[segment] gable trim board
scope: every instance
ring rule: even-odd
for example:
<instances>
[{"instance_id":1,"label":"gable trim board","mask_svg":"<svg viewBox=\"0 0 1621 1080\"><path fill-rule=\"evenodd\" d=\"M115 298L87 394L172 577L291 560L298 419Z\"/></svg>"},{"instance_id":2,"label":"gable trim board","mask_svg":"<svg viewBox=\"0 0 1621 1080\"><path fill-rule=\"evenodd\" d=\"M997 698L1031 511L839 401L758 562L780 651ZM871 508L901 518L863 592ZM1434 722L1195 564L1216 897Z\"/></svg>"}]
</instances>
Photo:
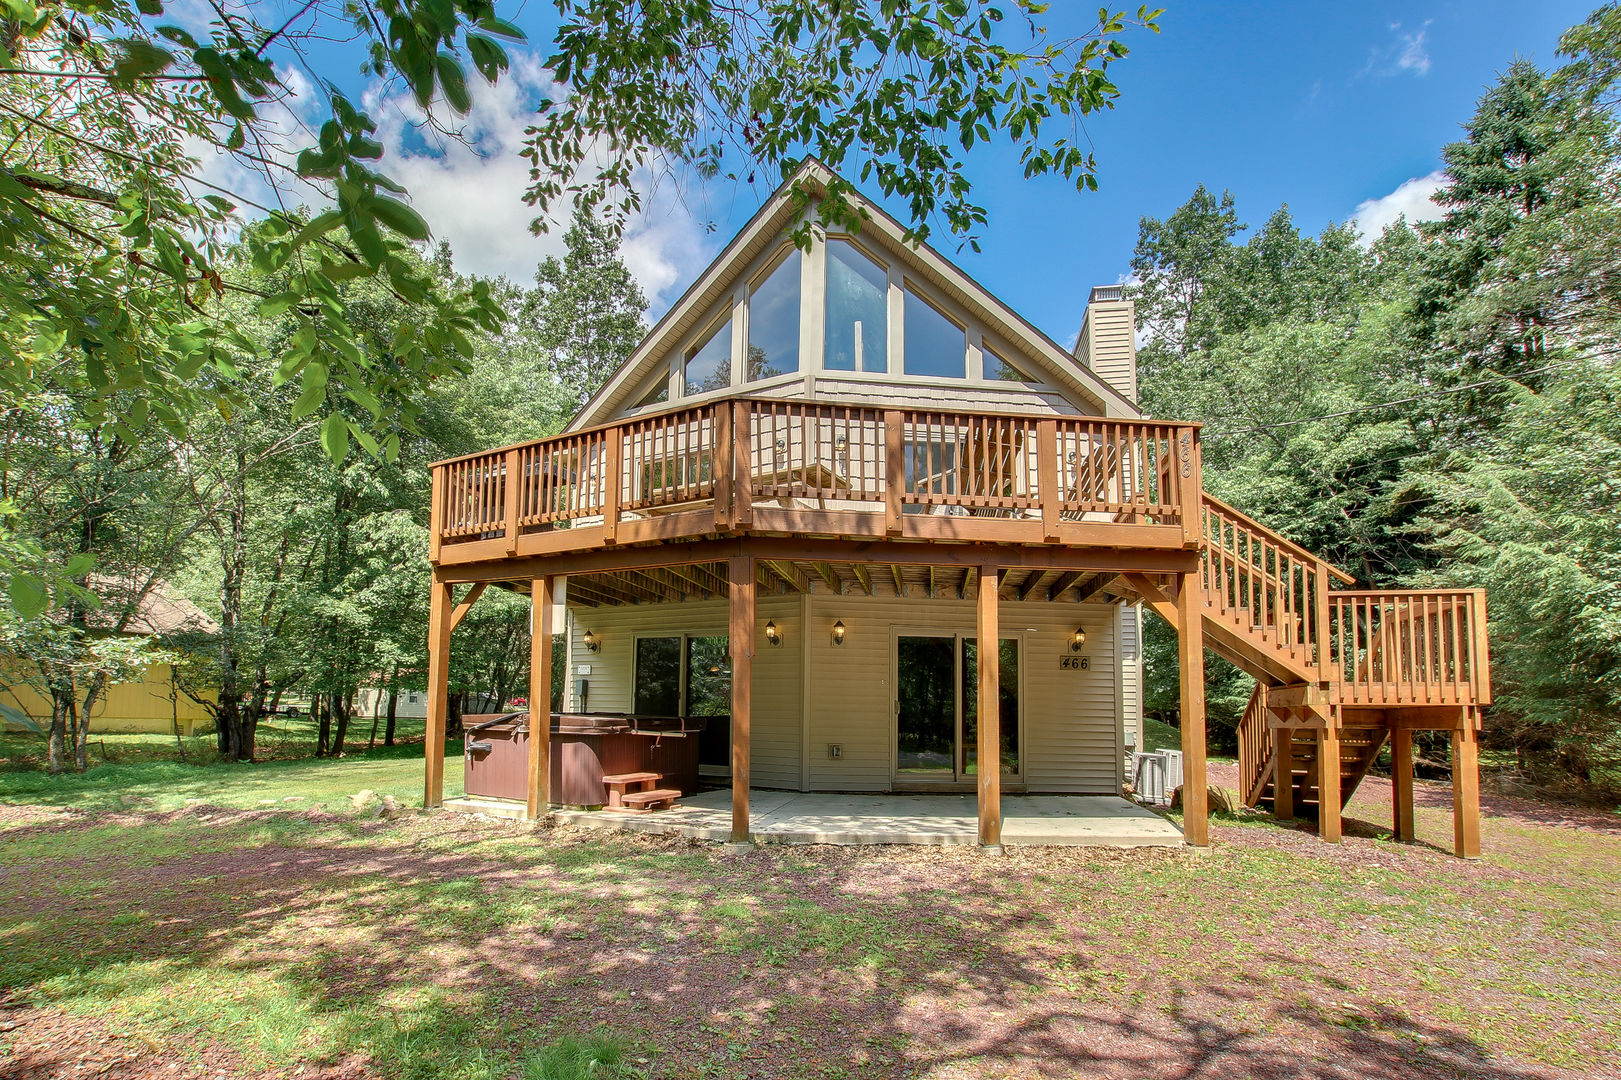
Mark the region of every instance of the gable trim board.
<instances>
[{"instance_id":1,"label":"gable trim board","mask_svg":"<svg viewBox=\"0 0 1621 1080\"><path fill-rule=\"evenodd\" d=\"M730 295L734 362L746 343L747 285L774 259L800 212L792 190L796 182L815 193L823 192L833 175L823 164L810 158L783 184L651 330L624 365L610 377L565 428L570 432L604 423L632 408L652 388L659 363L667 364L673 392L676 368L695 335L726 316L716 308ZM906 243L904 226L857 192L849 198L867 217L858 241L881 252L892 262L890 333L896 333L894 276L914 278L1011 347L1033 372L1104 416L1136 417L1141 414L1132 401L928 245ZM821 327L807 327L801 323L801 370L784 383L803 381L807 395L812 392L812 375L820 375ZM802 264L803 284L819 294L823 283L822 260L813 256L826 248L817 243ZM748 383L715 394L750 392ZM682 398L666 404L685 405L700 399ZM962 379L966 386L984 385Z\"/></svg>"}]
</instances>

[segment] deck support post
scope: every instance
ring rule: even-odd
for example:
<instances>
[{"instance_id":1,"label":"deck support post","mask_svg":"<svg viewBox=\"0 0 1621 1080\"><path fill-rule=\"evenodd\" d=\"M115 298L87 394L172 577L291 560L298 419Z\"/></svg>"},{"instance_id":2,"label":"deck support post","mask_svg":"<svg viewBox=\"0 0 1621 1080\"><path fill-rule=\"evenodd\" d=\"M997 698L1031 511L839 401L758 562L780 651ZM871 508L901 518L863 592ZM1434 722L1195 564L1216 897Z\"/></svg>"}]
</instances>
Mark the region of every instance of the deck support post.
<instances>
[{"instance_id":1,"label":"deck support post","mask_svg":"<svg viewBox=\"0 0 1621 1080\"><path fill-rule=\"evenodd\" d=\"M547 575L531 581L531 634L529 704L529 740L526 817L533 822L544 815L550 802L550 744L553 614L555 578Z\"/></svg>"},{"instance_id":2,"label":"deck support post","mask_svg":"<svg viewBox=\"0 0 1621 1080\"><path fill-rule=\"evenodd\" d=\"M1393 818L1393 831L1398 842L1411 842L1416 839L1414 810L1414 777L1411 728L1396 725L1391 734Z\"/></svg>"},{"instance_id":3,"label":"deck support post","mask_svg":"<svg viewBox=\"0 0 1621 1080\"><path fill-rule=\"evenodd\" d=\"M1452 762L1454 801L1455 851L1460 858L1475 859L1480 857L1480 821L1479 798L1478 732L1473 725L1474 716L1465 717L1462 727L1452 732Z\"/></svg>"},{"instance_id":4,"label":"deck support post","mask_svg":"<svg viewBox=\"0 0 1621 1080\"><path fill-rule=\"evenodd\" d=\"M1342 817L1341 750L1340 734L1335 716L1317 730L1319 821L1319 836L1325 843L1340 843L1342 835Z\"/></svg>"},{"instance_id":5,"label":"deck support post","mask_svg":"<svg viewBox=\"0 0 1621 1080\"><path fill-rule=\"evenodd\" d=\"M1201 585L1198 574L1180 574L1175 598L1179 647L1180 719L1184 774L1183 783L1184 841L1191 847L1205 847L1209 845L1206 755L1206 715Z\"/></svg>"},{"instance_id":6,"label":"deck support post","mask_svg":"<svg viewBox=\"0 0 1621 1080\"><path fill-rule=\"evenodd\" d=\"M749 795L750 780L751 680L756 628L756 573L754 557L732 557L728 563L729 625L728 643L732 672L731 742L732 787L733 791L731 842L746 843L751 839Z\"/></svg>"},{"instance_id":7,"label":"deck support post","mask_svg":"<svg viewBox=\"0 0 1621 1080\"><path fill-rule=\"evenodd\" d=\"M425 750L424 807L430 808L442 805L445 747L448 701L448 674L450 642L452 625L452 585L435 579L430 584Z\"/></svg>"},{"instance_id":8,"label":"deck support post","mask_svg":"<svg viewBox=\"0 0 1621 1080\"><path fill-rule=\"evenodd\" d=\"M982 847L988 854L1000 854L1002 822L1000 772L999 600L1000 572L994 564L980 567L977 602L977 763L978 838Z\"/></svg>"},{"instance_id":9,"label":"deck support post","mask_svg":"<svg viewBox=\"0 0 1621 1080\"><path fill-rule=\"evenodd\" d=\"M1290 727L1278 727L1273 730L1276 749L1276 763L1274 786L1274 819L1282 821L1293 821L1295 814L1293 773L1294 767L1293 742L1294 729Z\"/></svg>"}]
</instances>

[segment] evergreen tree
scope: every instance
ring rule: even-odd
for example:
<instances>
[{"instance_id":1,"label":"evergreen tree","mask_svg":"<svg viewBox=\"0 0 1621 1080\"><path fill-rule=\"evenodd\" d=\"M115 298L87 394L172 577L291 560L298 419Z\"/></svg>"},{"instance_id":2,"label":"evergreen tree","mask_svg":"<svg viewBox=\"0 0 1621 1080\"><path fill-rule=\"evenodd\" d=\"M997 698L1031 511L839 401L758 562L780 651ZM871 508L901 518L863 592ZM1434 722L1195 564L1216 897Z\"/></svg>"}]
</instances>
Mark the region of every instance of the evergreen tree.
<instances>
[{"instance_id":1,"label":"evergreen tree","mask_svg":"<svg viewBox=\"0 0 1621 1080\"><path fill-rule=\"evenodd\" d=\"M615 232L583 211L578 211L565 237L566 251L562 259L549 255L536 270L535 289L524 299L519 317L549 358L551 369L580 407L628 357L645 334L644 314L649 303L619 254Z\"/></svg>"}]
</instances>

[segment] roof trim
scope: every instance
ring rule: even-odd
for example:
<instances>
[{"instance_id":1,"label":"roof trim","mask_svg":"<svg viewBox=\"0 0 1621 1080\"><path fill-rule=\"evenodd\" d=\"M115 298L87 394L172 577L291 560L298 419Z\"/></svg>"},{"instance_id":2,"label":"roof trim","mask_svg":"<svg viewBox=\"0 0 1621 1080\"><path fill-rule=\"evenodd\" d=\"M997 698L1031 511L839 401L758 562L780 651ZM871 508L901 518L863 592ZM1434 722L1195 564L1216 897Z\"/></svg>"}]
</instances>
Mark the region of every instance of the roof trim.
<instances>
[{"instance_id":1,"label":"roof trim","mask_svg":"<svg viewBox=\"0 0 1621 1080\"><path fill-rule=\"evenodd\" d=\"M935 276L952 291L999 336L1019 340L1044 363L1057 388L1090 400L1104 415L1141 416L1141 408L1079 362L1077 358L928 243L907 242L905 226L869 198L852 188L851 201L869 219L860 236L876 233L885 251L910 264L907 268ZM637 348L570 420L563 431L570 432L607 422L606 413L637 387L650 372L642 369L648 360L675 345L676 329L694 315L693 308L706 301L722 281L734 280L742 271L740 254L753 248L767 231L786 228L796 212L793 186L804 181L813 194L824 194L835 173L821 161L809 157L779 187L649 331Z\"/></svg>"}]
</instances>

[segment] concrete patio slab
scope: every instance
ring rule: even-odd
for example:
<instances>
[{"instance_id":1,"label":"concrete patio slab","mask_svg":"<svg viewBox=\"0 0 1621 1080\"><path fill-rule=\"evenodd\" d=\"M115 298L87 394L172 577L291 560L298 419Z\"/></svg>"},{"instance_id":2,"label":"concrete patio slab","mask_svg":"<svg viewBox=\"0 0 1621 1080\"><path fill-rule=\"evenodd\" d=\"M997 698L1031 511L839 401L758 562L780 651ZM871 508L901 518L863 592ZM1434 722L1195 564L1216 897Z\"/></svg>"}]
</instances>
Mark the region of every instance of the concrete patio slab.
<instances>
[{"instance_id":1,"label":"concrete patio slab","mask_svg":"<svg viewBox=\"0 0 1621 1080\"><path fill-rule=\"evenodd\" d=\"M977 810L974 795L872 795L755 791L750 794L752 836L759 843L854 845L901 844L941 846L977 843ZM1015 796L1003 797L1003 845L1108 846L1118 847L1181 846L1182 832L1168 820L1125 799L1112 796ZM722 789L683 798L675 808L642 815L628 815L610 811L555 810L554 819L584 826L678 835L713 841L730 840L731 791Z\"/></svg>"}]
</instances>

